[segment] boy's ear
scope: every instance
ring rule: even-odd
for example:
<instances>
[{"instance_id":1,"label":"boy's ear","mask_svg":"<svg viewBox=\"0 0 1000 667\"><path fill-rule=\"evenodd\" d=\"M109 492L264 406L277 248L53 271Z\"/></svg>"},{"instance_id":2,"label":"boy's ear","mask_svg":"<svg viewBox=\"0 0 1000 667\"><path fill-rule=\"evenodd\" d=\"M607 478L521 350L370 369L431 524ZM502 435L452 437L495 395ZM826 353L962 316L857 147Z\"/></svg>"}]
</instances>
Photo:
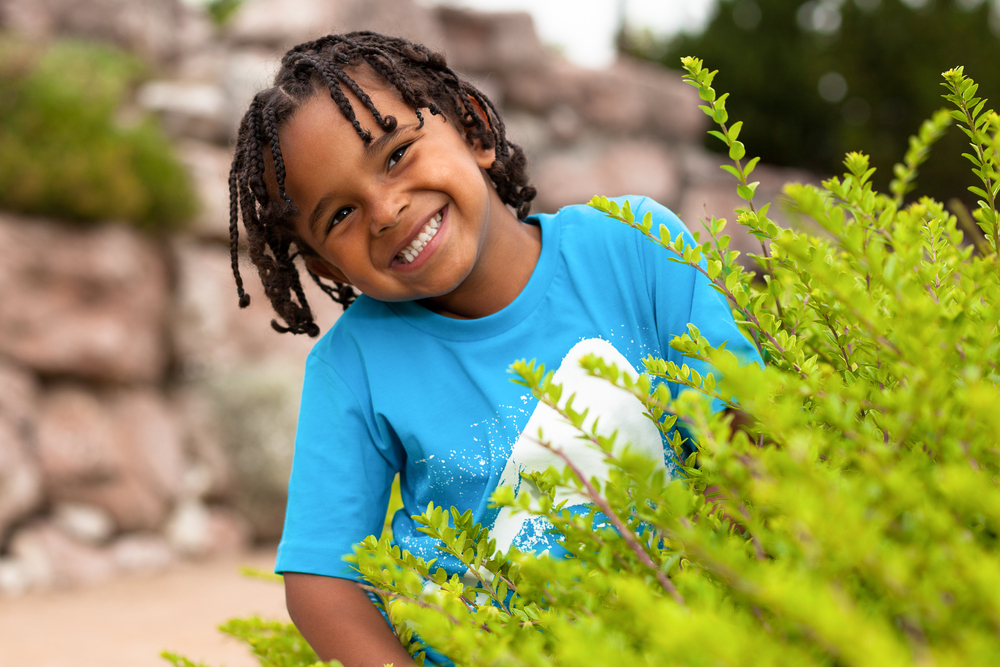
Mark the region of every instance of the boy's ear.
<instances>
[{"instance_id":1,"label":"boy's ear","mask_svg":"<svg viewBox=\"0 0 1000 667\"><path fill-rule=\"evenodd\" d=\"M496 158L496 147L488 148L484 148L480 140L472 140L472 146L473 152L477 159L478 166L484 169L489 169L493 164ZM469 100L474 111L488 127L492 126L488 113L487 113L473 96L469 95Z\"/></svg>"},{"instance_id":2,"label":"boy's ear","mask_svg":"<svg viewBox=\"0 0 1000 667\"><path fill-rule=\"evenodd\" d=\"M314 255L309 255L303 258L307 269L319 277L328 279L336 282L349 284L350 282L340 270L332 264L325 260Z\"/></svg>"}]
</instances>

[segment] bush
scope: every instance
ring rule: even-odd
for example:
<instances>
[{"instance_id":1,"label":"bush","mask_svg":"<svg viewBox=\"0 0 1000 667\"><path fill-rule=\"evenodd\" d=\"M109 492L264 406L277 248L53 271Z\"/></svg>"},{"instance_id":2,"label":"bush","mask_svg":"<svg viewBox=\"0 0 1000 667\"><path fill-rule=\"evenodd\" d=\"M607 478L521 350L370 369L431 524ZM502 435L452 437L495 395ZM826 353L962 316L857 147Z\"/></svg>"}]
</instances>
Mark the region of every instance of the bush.
<instances>
[{"instance_id":1,"label":"bush","mask_svg":"<svg viewBox=\"0 0 1000 667\"><path fill-rule=\"evenodd\" d=\"M61 42L44 49L7 36L0 39L0 207L26 214L54 216L81 221L124 219L146 229L177 228L193 214L196 200L186 172L174 157L173 150L154 120L146 117L127 124L115 118L127 90L145 71L138 60L105 46L72 41Z\"/></svg>"},{"instance_id":2,"label":"bush","mask_svg":"<svg viewBox=\"0 0 1000 667\"><path fill-rule=\"evenodd\" d=\"M530 476L543 493L538 501L500 488L495 502L550 519L573 556L563 560L497 551L487 532L466 514L431 507L418 519L445 551L467 564L472 585L371 536L354 556L370 590L379 595L401 639L419 656L423 641L463 665L985 665L1000 662L1000 498L997 435L1000 431L1000 279L997 194L1000 189L1000 116L985 109L975 84L958 69L943 74L953 112L934 115L913 141L887 195L874 191L867 156L850 153L845 174L818 187L792 184L785 189L794 212L823 231L815 234L778 228L754 202L753 159L746 161L738 123L729 124L725 98L710 87L715 74L690 57L683 62L727 148L744 205L737 220L762 241L760 281L740 267L722 232L727 222L712 218L695 246L634 218L630 209L597 197L591 204L641 231L678 261L698 267L732 303L737 319L757 343L768 365L739 367L732 353L708 345L695 328L671 344L689 357L709 360L721 373L706 375L650 357L643 377L631 377L594 356L582 362L587 371L638 397L664 433L683 419L699 444L679 479L667 479L654 465L584 427L585 416L571 409L571 389L553 385L551 372L523 360L512 367L515 377L603 452L613 471L607 484L578 477L574 465ZM931 198L901 205L930 146L952 119L969 136L980 205L966 246L957 219ZM281 642L302 646L293 627L279 629L252 619L237 624L266 665L307 665L315 656L280 651ZM563 511L553 500L559 488L585 494L594 504L589 516ZM731 415L709 412L703 394L753 416L748 425L734 429ZM690 387L673 401L664 382ZM673 437L675 452L684 452L680 436ZM597 515L612 527L594 528Z\"/></svg>"}]
</instances>

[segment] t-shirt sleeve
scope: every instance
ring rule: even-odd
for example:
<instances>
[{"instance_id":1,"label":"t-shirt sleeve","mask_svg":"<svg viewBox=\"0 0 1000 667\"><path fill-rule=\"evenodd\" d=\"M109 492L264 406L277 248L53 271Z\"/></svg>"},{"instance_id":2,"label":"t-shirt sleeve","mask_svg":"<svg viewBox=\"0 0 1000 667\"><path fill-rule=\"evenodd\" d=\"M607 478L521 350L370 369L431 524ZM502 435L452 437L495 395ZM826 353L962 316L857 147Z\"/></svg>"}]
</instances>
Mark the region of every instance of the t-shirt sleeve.
<instances>
[{"instance_id":1,"label":"t-shirt sleeve","mask_svg":"<svg viewBox=\"0 0 1000 667\"><path fill-rule=\"evenodd\" d=\"M743 364L756 362L762 365L757 348L739 329L735 322L729 303L712 285L708 277L687 265L669 260L677 255L637 233L640 254L653 307L663 357L680 365L686 364L704 376L708 371L718 376L718 372L705 362L684 356L669 346L674 337L688 333L688 323L693 324L714 347L726 342L726 349L732 351ZM648 212L652 213L653 220L652 231L657 234L660 224L666 225L674 238L679 233L684 235L686 244L695 244L694 238L675 214L653 200L645 197L633 209L638 221ZM720 410L723 403L714 400L713 407ZM676 395L678 385L672 385L672 392Z\"/></svg>"},{"instance_id":2,"label":"t-shirt sleeve","mask_svg":"<svg viewBox=\"0 0 1000 667\"><path fill-rule=\"evenodd\" d=\"M342 558L352 553L354 545L370 535L381 533L393 478L399 467L398 456L381 445L370 409L366 409L349 386L328 362L311 354L306 367L289 489L284 530L275 567L276 572L298 572L353 579L358 575Z\"/></svg>"}]
</instances>

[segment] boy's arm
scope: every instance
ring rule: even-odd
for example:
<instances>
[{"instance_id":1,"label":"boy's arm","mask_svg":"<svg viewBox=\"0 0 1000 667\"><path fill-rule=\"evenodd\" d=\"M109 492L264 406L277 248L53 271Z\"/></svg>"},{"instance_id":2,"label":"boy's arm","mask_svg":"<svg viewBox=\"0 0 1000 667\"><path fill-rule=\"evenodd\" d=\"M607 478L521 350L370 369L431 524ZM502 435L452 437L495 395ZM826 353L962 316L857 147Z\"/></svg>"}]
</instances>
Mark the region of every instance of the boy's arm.
<instances>
[{"instance_id":1,"label":"boy's arm","mask_svg":"<svg viewBox=\"0 0 1000 667\"><path fill-rule=\"evenodd\" d=\"M285 572L284 579L287 608L294 624L320 658L325 661L337 659L346 667L380 667L391 663L396 667L412 666L416 664L400 643L390 627L364 591L351 580L301 573Z\"/></svg>"}]
</instances>

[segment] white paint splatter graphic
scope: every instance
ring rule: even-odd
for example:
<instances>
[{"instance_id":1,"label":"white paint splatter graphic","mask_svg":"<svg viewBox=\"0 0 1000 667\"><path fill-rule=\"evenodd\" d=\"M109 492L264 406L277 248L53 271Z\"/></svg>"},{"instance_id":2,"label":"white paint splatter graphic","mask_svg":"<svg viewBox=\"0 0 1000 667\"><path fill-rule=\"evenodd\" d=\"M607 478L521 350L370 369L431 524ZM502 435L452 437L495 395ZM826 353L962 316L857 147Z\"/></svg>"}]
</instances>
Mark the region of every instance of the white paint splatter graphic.
<instances>
[{"instance_id":1,"label":"white paint splatter graphic","mask_svg":"<svg viewBox=\"0 0 1000 667\"><path fill-rule=\"evenodd\" d=\"M595 354L636 378L639 374L629 361L610 343L601 339L584 339L569 351L554 374L553 382L563 384L563 397L575 393L573 408L579 412L589 409L583 428L589 431L598 418L598 433L607 437L617 431L615 450L620 452L627 446L662 463L664 459L663 441L657 428L644 414L641 402L633 396L603 380L589 376L579 365L579 360L587 354ZM516 495L537 492L533 485L521 478L521 473L540 472L552 467L563 469L566 465L557 455L538 444L537 439L541 427L544 439L567 454L587 475L603 481L608 479L608 467L603 458L603 453L579 437L578 431L564 421L555 410L539 403L514 446L498 484L514 487ZM497 548L506 551L513 545L524 551L533 551L550 543L552 538L545 533L552 526L545 519L512 513L508 508L502 508L490 532L497 541ZM556 501L569 500L567 507L587 502L580 494L563 492L556 495Z\"/></svg>"}]
</instances>

